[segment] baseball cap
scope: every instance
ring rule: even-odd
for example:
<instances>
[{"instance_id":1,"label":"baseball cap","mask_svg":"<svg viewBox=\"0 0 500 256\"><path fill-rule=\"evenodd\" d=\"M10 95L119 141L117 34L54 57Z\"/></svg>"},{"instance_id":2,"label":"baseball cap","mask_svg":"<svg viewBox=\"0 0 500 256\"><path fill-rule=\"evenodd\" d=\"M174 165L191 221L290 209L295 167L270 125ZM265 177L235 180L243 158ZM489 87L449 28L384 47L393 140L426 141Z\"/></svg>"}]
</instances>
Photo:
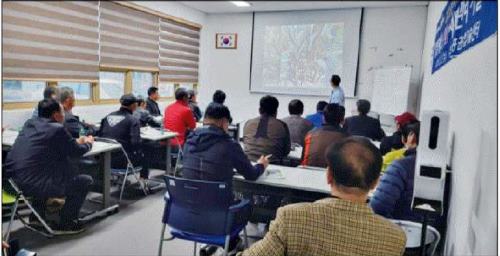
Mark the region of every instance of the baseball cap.
<instances>
[{"instance_id":1,"label":"baseball cap","mask_svg":"<svg viewBox=\"0 0 500 256\"><path fill-rule=\"evenodd\" d=\"M138 102L137 98L132 94L124 94L120 99L120 101L121 105L125 106L129 106L133 104Z\"/></svg>"},{"instance_id":2,"label":"baseball cap","mask_svg":"<svg viewBox=\"0 0 500 256\"><path fill-rule=\"evenodd\" d=\"M409 112L405 112L395 117L395 121L402 126L406 125L406 124L411 122L417 120L415 116L411 113Z\"/></svg>"}]
</instances>

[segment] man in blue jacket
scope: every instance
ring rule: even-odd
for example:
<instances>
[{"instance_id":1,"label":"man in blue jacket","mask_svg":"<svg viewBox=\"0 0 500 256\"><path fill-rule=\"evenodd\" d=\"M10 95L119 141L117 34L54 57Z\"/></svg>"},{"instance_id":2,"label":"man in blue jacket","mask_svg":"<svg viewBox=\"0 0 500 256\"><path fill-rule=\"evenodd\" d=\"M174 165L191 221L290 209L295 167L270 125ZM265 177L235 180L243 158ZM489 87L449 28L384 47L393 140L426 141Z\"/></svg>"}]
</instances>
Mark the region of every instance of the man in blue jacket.
<instances>
[{"instance_id":1,"label":"man in blue jacket","mask_svg":"<svg viewBox=\"0 0 500 256\"><path fill-rule=\"evenodd\" d=\"M307 115L305 119L308 120L313 123L314 128L318 128L322 126L323 122L323 111L326 106L328 103L325 101L319 101L316 106L316 111L318 111L314 114Z\"/></svg>"},{"instance_id":2,"label":"man in blue jacket","mask_svg":"<svg viewBox=\"0 0 500 256\"><path fill-rule=\"evenodd\" d=\"M58 227L54 228L65 233L77 233L83 231L82 225L78 221L78 214L88 191L88 187L92 182L92 178L87 175L77 175L70 162L70 158L80 157L91 150L94 140L91 136L74 139L64 127L64 113L62 105L54 99L44 99L38 103L38 116L27 120L8 154L5 167L8 173L27 196L33 197L33 206L42 217L44 218L47 199L57 197L65 197L65 204L61 211L61 220ZM34 220L33 215L30 219L30 224L35 225Z\"/></svg>"},{"instance_id":3,"label":"man in blue jacket","mask_svg":"<svg viewBox=\"0 0 500 256\"><path fill-rule=\"evenodd\" d=\"M416 157L416 147L410 147L405 153L405 157L395 161L388 167L380 182L373 196L370 201L370 205L374 212L387 218L421 222L421 215L414 213L411 209L411 204L413 192ZM419 131L420 123L418 121L406 125L404 133L406 138L405 143L410 144L415 142L418 144Z\"/></svg>"}]
</instances>

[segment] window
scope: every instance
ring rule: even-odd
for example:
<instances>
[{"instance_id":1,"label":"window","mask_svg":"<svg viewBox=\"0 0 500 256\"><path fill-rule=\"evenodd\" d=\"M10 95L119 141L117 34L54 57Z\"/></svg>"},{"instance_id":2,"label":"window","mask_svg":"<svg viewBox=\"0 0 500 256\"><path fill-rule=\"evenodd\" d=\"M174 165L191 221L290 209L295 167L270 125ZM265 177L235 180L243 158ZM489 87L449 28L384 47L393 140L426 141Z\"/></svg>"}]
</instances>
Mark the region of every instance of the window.
<instances>
[{"instance_id":1,"label":"window","mask_svg":"<svg viewBox=\"0 0 500 256\"><path fill-rule=\"evenodd\" d=\"M174 97L175 85L174 83L168 82L163 82L159 84L159 89L158 91L161 97Z\"/></svg>"},{"instance_id":2,"label":"window","mask_svg":"<svg viewBox=\"0 0 500 256\"><path fill-rule=\"evenodd\" d=\"M178 87L181 88L183 88L187 90L194 90L194 84L182 83L180 83Z\"/></svg>"},{"instance_id":3,"label":"window","mask_svg":"<svg viewBox=\"0 0 500 256\"><path fill-rule=\"evenodd\" d=\"M142 95L145 98L147 98L147 91L152 85L153 87L153 74L149 72L132 72L132 93L136 96Z\"/></svg>"},{"instance_id":4,"label":"window","mask_svg":"<svg viewBox=\"0 0 500 256\"><path fill-rule=\"evenodd\" d=\"M91 84L88 82L58 82L58 86L59 88L64 87L69 87L73 90L75 94L75 98L78 100L90 100L91 98Z\"/></svg>"},{"instance_id":5,"label":"window","mask_svg":"<svg viewBox=\"0 0 500 256\"><path fill-rule=\"evenodd\" d=\"M125 84L125 73L121 72L112 72L104 71L106 72L101 71L99 77L100 81L99 91L100 99L118 99L124 94Z\"/></svg>"},{"instance_id":6,"label":"window","mask_svg":"<svg viewBox=\"0 0 500 256\"><path fill-rule=\"evenodd\" d=\"M43 93L46 86L46 82L40 81L30 81L8 80L3 80L3 102L34 102L43 99Z\"/></svg>"}]
</instances>

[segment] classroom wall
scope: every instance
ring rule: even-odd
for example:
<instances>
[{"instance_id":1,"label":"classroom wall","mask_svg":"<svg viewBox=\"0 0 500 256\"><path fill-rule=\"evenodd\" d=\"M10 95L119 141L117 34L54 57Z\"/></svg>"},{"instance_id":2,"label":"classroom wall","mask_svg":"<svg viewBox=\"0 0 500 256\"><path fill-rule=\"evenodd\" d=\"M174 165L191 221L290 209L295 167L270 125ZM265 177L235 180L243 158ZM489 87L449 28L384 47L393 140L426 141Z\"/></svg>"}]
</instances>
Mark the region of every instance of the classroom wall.
<instances>
[{"instance_id":1,"label":"classroom wall","mask_svg":"<svg viewBox=\"0 0 500 256\"><path fill-rule=\"evenodd\" d=\"M496 255L497 237L497 147L497 108L497 34L487 39L455 58L435 73L431 74L431 57L437 22L446 2L431 2L429 6L423 59L424 73L423 86L421 100L421 110L431 110L436 109L450 112L450 123L451 131L455 137L454 152L452 158L452 188L445 255Z\"/></svg>"},{"instance_id":2,"label":"classroom wall","mask_svg":"<svg viewBox=\"0 0 500 256\"><path fill-rule=\"evenodd\" d=\"M249 92L252 21L252 13L239 13L237 14L227 14L207 15L205 27L202 31L202 51L200 63L201 68L199 92L199 100L202 107L211 101L211 96L216 89L223 89L228 96L226 100L235 121L243 121L258 115L258 103L263 94ZM384 8L365 8L360 45L360 49L357 92L359 98L371 99L372 70L380 66L413 65L414 69L412 76L412 88L417 92L421 83L421 74L420 67L423 45L427 11L427 6L416 6L414 7ZM328 100L328 94L323 97L311 96L298 96L276 95L280 102L278 117L285 117L288 113L287 106L290 99L299 98L305 103L305 113L314 113L316 104L320 100ZM238 33L238 49L234 50L220 49L215 49L215 36L216 32L233 32ZM355 103L357 99L350 98L346 100L346 115L350 115L355 109ZM416 97L412 101L412 111L416 110Z\"/></svg>"}]
</instances>

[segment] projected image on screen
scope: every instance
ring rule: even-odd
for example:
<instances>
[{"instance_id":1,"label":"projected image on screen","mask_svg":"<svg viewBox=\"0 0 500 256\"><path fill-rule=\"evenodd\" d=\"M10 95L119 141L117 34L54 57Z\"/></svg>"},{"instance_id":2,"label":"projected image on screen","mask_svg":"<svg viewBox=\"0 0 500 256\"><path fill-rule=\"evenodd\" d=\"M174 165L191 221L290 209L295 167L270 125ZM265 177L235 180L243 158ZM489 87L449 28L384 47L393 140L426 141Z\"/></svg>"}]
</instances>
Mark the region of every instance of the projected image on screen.
<instances>
[{"instance_id":1,"label":"projected image on screen","mask_svg":"<svg viewBox=\"0 0 500 256\"><path fill-rule=\"evenodd\" d=\"M347 10L294 11L286 12L271 12L255 13L253 30L250 92L308 96L319 96L328 98L331 92L330 79L333 74L338 74L343 79L341 84L347 97L354 96L358 57L361 9L351 9Z\"/></svg>"},{"instance_id":2,"label":"projected image on screen","mask_svg":"<svg viewBox=\"0 0 500 256\"><path fill-rule=\"evenodd\" d=\"M342 73L343 53L343 38L344 28L343 23L328 23L324 24L310 24L271 26L265 26L265 36L263 66L263 87L285 87L318 88L323 87L327 84L332 72L336 74Z\"/></svg>"}]
</instances>

